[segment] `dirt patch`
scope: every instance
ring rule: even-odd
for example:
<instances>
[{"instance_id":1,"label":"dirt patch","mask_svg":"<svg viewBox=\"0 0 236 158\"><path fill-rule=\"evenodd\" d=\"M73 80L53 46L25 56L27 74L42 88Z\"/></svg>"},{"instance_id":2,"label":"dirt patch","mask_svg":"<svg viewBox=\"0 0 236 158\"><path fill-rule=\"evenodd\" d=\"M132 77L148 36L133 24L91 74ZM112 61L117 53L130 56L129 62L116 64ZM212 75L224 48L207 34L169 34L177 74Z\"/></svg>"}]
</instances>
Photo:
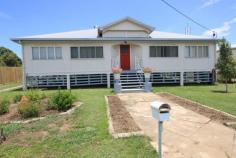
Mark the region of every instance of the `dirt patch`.
<instances>
[{"instance_id":1,"label":"dirt patch","mask_svg":"<svg viewBox=\"0 0 236 158\"><path fill-rule=\"evenodd\" d=\"M171 101L172 102L184 107L185 108L191 110L209 118L212 120L219 122L223 124L227 122L236 122L236 118L235 118L231 116L226 114L226 113L206 107L203 105L199 103L193 102L193 101L182 98L168 93L158 93L158 95L162 97Z\"/></svg>"},{"instance_id":2,"label":"dirt patch","mask_svg":"<svg viewBox=\"0 0 236 158\"><path fill-rule=\"evenodd\" d=\"M70 128L71 130L72 124L71 126L70 122L66 121L64 121L62 126L60 128L60 132L65 132L69 130Z\"/></svg>"},{"instance_id":3,"label":"dirt patch","mask_svg":"<svg viewBox=\"0 0 236 158\"><path fill-rule=\"evenodd\" d=\"M122 105L122 101L116 96L108 96L108 101L109 111L113 126L115 134L116 133L124 133L135 132L140 131L140 129L131 116L124 106Z\"/></svg>"},{"instance_id":4,"label":"dirt patch","mask_svg":"<svg viewBox=\"0 0 236 158\"><path fill-rule=\"evenodd\" d=\"M20 116L18 112L17 111L17 105L15 104L11 104L9 107L9 112L5 114L1 115L0 116L0 122L3 122L11 120L15 120L20 119Z\"/></svg>"},{"instance_id":5,"label":"dirt patch","mask_svg":"<svg viewBox=\"0 0 236 158\"><path fill-rule=\"evenodd\" d=\"M34 144L39 142L43 139L48 136L49 133L47 131L43 131L31 132L21 131L23 132L20 132L15 135L9 136L4 143L5 144L17 144L23 146L28 147Z\"/></svg>"}]
</instances>

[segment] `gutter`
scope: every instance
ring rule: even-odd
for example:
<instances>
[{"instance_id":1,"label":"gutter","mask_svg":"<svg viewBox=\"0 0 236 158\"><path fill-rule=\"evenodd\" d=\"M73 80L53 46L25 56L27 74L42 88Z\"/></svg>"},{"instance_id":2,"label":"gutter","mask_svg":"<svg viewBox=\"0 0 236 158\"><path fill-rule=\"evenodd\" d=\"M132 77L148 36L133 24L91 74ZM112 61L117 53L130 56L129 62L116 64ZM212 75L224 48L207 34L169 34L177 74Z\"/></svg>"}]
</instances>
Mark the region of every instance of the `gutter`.
<instances>
[{"instance_id":1,"label":"gutter","mask_svg":"<svg viewBox=\"0 0 236 158\"><path fill-rule=\"evenodd\" d=\"M11 40L19 44L23 41L127 41L125 40L130 41L214 41L218 42L220 40L211 38L213 39L198 38L200 39L192 38L185 38L181 39L177 38L12 38Z\"/></svg>"}]
</instances>

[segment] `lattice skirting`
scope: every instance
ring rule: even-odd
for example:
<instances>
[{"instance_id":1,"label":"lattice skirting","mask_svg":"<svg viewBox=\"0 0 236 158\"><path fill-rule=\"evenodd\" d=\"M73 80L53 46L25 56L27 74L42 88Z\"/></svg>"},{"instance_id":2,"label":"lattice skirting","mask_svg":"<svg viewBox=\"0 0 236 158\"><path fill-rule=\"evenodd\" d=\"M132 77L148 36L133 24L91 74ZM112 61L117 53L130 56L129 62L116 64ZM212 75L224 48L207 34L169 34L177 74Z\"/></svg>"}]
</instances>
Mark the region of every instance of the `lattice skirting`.
<instances>
[{"instance_id":1,"label":"lattice skirting","mask_svg":"<svg viewBox=\"0 0 236 158\"><path fill-rule=\"evenodd\" d=\"M41 76L27 76L26 79L26 83L27 87L66 87L67 85L67 76L65 75L43 75ZM70 85L71 87L80 86L91 86L102 85L106 86L107 84L107 74L74 74L70 75ZM153 72L151 75L150 81L154 84L180 84L180 72ZM209 71L201 71L197 72L184 72L184 83L211 83L213 79L212 77L212 73ZM112 86L113 84L113 74L110 74L110 82Z\"/></svg>"}]
</instances>

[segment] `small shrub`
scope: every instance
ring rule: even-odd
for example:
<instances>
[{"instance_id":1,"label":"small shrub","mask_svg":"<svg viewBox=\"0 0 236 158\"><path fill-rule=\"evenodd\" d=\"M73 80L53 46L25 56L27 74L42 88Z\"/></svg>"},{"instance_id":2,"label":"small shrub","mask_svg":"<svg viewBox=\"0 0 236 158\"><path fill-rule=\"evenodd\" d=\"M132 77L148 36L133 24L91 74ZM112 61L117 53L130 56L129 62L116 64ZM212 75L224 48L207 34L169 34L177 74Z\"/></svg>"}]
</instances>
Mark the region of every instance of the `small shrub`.
<instances>
[{"instance_id":1,"label":"small shrub","mask_svg":"<svg viewBox=\"0 0 236 158\"><path fill-rule=\"evenodd\" d=\"M18 106L18 111L20 115L24 118L36 117L39 116L39 107L37 103L33 102L28 102L26 103L20 103Z\"/></svg>"},{"instance_id":2,"label":"small shrub","mask_svg":"<svg viewBox=\"0 0 236 158\"><path fill-rule=\"evenodd\" d=\"M30 90L30 91L26 93L27 98L28 96L29 101L37 101L41 99L41 97L38 91L34 90Z\"/></svg>"},{"instance_id":3,"label":"small shrub","mask_svg":"<svg viewBox=\"0 0 236 158\"><path fill-rule=\"evenodd\" d=\"M4 114L9 112L9 108L10 102L7 100L4 100L0 101L0 115Z\"/></svg>"},{"instance_id":4,"label":"small shrub","mask_svg":"<svg viewBox=\"0 0 236 158\"><path fill-rule=\"evenodd\" d=\"M68 91L60 91L60 90L54 94L51 98L51 101L49 101L53 104L50 106L55 107L57 107L55 108L59 111L65 111L71 108L73 103L75 99L75 97Z\"/></svg>"},{"instance_id":5,"label":"small shrub","mask_svg":"<svg viewBox=\"0 0 236 158\"><path fill-rule=\"evenodd\" d=\"M48 102L47 106L47 110L57 110L57 105L53 103L53 100L52 102L53 99L50 99Z\"/></svg>"},{"instance_id":6,"label":"small shrub","mask_svg":"<svg viewBox=\"0 0 236 158\"><path fill-rule=\"evenodd\" d=\"M20 102L21 99L23 95L22 94L18 94L14 96L13 101L15 103Z\"/></svg>"}]
</instances>

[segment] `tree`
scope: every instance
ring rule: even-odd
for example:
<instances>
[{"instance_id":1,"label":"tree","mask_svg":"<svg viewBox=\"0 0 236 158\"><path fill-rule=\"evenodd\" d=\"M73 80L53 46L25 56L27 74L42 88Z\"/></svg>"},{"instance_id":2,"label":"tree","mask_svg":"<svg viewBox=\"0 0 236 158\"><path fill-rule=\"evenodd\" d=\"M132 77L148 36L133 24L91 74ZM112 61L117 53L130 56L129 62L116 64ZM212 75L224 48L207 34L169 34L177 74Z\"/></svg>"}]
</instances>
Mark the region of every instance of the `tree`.
<instances>
[{"instance_id":1,"label":"tree","mask_svg":"<svg viewBox=\"0 0 236 158\"><path fill-rule=\"evenodd\" d=\"M228 92L228 81L232 81L230 80L235 76L236 72L236 64L233 58L232 54L232 50L230 45L229 42L225 41L227 40L223 38L219 43L220 51L220 53L217 64L216 66L219 71L219 73L224 81L225 83L225 90L227 94Z\"/></svg>"},{"instance_id":2,"label":"tree","mask_svg":"<svg viewBox=\"0 0 236 158\"><path fill-rule=\"evenodd\" d=\"M11 50L4 47L0 47L0 66L21 66L22 64L22 62L20 58L12 51Z\"/></svg>"}]
</instances>

